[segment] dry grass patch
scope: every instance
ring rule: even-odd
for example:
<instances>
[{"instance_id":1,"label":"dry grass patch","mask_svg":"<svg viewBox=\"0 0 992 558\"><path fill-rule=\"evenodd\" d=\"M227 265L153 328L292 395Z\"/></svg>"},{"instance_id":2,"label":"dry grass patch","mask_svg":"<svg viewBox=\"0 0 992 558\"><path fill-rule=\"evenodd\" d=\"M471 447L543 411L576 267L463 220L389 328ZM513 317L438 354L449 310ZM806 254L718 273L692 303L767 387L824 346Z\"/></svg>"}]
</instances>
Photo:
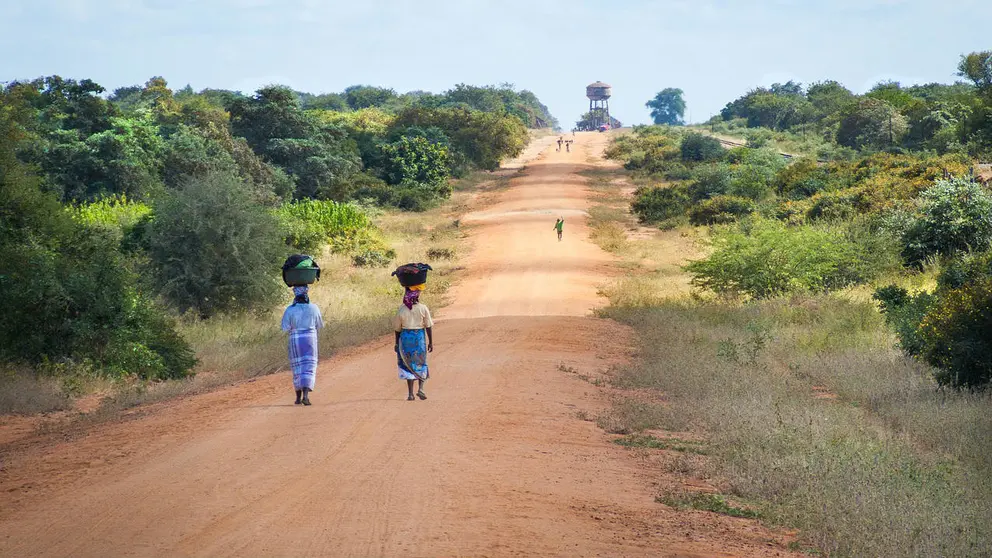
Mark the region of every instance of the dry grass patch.
<instances>
[{"instance_id":1,"label":"dry grass patch","mask_svg":"<svg viewBox=\"0 0 992 558\"><path fill-rule=\"evenodd\" d=\"M990 396L937 390L927 370L901 356L892 346L892 339L873 307L834 296L774 300L749 305L685 300L660 302L652 307L613 307L604 314L635 327L641 336L642 362L617 372L616 383L622 387L661 390L669 398L664 411L651 422L639 419L644 411L621 400L609 416L631 418L617 422L636 434L639 424L654 422L675 430L690 429L705 433L710 460L682 460L686 466L703 468L694 474L718 478L721 492L759 503L764 519L801 529L802 542L836 556L976 556L992 547L992 452L992 403ZM836 400L816 398L812 386L823 386L839 395ZM685 425L665 423L677 416Z\"/></svg>"}]
</instances>

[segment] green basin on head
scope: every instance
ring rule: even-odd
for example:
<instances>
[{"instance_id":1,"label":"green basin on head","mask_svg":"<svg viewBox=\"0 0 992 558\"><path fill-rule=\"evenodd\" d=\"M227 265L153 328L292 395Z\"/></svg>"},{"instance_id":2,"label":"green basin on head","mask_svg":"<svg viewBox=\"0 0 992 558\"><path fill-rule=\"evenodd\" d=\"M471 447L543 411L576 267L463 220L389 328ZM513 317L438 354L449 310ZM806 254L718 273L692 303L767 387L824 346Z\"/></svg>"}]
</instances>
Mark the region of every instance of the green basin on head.
<instances>
[{"instance_id":1,"label":"green basin on head","mask_svg":"<svg viewBox=\"0 0 992 558\"><path fill-rule=\"evenodd\" d=\"M284 282L290 286L295 286L308 285L317 281L318 274L319 270L315 268L291 268L283 271Z\"/></svg>"}]
</instances>

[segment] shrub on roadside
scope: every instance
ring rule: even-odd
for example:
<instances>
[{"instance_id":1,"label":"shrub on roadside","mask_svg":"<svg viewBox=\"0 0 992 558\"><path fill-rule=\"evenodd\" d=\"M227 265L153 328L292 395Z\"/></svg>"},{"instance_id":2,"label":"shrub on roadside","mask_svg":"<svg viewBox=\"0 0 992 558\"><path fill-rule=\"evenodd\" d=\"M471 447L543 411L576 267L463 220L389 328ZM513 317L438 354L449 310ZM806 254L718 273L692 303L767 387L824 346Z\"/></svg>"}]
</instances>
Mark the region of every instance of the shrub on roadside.
<instances>
[{"instance_id":1,"label":"shrub on roadside","mask_svg":"<svg viewBox=\"0 0 992 558\"><path fill-rule=\"evenodd\" d=\"M940 294L919 325L919 334L923 342L921 353L926 362L940 369L936 376L939 383L959 387L975 388L987 385L992 381L992 277L987 277Z\"/></svg>"},{"instance_id":2,"label":"shrub on roadside","mask_svg":"<svg viewBox=\"0 0 992 558\"><path fill-rule=\"evenodd\" d=\"M904 237L905 246L902 254L908 264L919 265L932 255L949 256L970 250L985 250L992 242L992 193L982 185L965 179L956 178L949 180L940 180L920 195L916 217Z\"/></svg>"},{"instance_id":3,"label":"shrub on roadside","mask_svg":"<svg viewBox=\"0 0 992 558\"><path fill-rule=\"evenodd\" d=\"M719 164L701 165L695 169L687 190L692 200L696 202L716 196L727 194L731 190L733 177L731 168L727 164Z\"/></svg>"},{"instance_id":4,"label":"shrub on roadside","mask_svg":"<svg viewBox=\"0 0 992 558\"><path fill-rule=\"evenodd\" d=\"M704 225L725 224L735 222L740 218L755 212L755 204L751 199L737 196L718 195L694 205L691 209L689 215L690 222L694 225Z\"/></svg>"},{"instance_id":5,"label":"shrub on roadside","mask_svg":"<svg viewBox=\"0 0 992 558\"><path fill-rule=\"evenodd\" d=\"M719 160L723 158L726 152L719 140L713 137L694 132L690 132L683 137L680 148L681 160L689 162L702 162Z\"/></svg>"},{"instance_id":6,"label":"shrub on roadside","mask_svg":"<svg viewBox=\"0 0 992 558\"><path fill-rule=\"evenodd\" d=\"M395 251L390 249L372 248L365 248L352 256L352 264L356 267L387 267L395 259L396 255Z\"/></svg>"},{"instance_id":7,"label":"shrub on roadside","mask_svg":"<svg viewBox=\"0 0 992 558\"><path fill-rule=\"evenodd\" d=\"M676 186L666 187L657 186L639 188L634 194L635 198L631 206L632 212L636 214L642 223L654 223L684 215L690 204L690 199L684 186Z\"/></svg>"},{"instance_id":8,"label":"shrub on roadside","mask_svg":"<svg viewBox=\"0 0 992 558\"><path fill-rule=\"evenodd\" d=\"M181 188L162 199L155 207L156 216L149 229L149 255L157 273L157 284L162 295L181 312L192 310L204 318L220 313L268 309L281 291L276 280L278 270L286 251L278 219L256 203L235 175L214 173L203 177L186 179Z\"/></svg>"},{"instance_id":9,"label":"shrub on roadside","mask_svg":"<svg viewBox=\"0 0 992 558\"><path fill-rule=\"evenodd\" d=\"M939 275L937 291L910 295L903 289L893 286L879 288L873 297L880 301L887 321L896 332L902 348L907 354L921 359L937 369L936 378L939 384L970 388L981 387L992 382L992 318L992 251L952 263Z\"/></svg>"},{"instance_id":10,"label":"shrub on roadside","mask_svg":"<svg viewBox=\"0 0 992 558\"><path fill-rule=\"evenodd\" d=\"M885 267L886 255L873 253L869 248L851 240L843 229L807 226L788 227L780 222L760 219L751 221L743 222L736 227L719 230L713 236L714 251L705 259L693 261L684 267L693 276L692 285L722 294L763 298L786 293L828 291L869 280Z\"/></svg>"}]
</instances>

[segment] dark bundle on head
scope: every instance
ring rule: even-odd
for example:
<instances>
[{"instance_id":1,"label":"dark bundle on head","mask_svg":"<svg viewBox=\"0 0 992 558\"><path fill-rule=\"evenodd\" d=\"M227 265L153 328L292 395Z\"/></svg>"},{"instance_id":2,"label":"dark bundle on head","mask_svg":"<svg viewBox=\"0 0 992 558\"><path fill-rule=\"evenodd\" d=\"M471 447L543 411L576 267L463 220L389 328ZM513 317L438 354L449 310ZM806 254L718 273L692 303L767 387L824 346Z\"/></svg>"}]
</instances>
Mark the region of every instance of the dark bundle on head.
<instances>
[{"instance_id":1,"label":"dark bundle on head","mask_svg":"<svg viewBox=\"0 0 992 558\"><path fill-rule=\"evenodd\" d=\"M293 304L309 304L310 300L308 294L308 287L304 286L297 286L292 289L295 296Z\"/></svg>"}]
</instances>

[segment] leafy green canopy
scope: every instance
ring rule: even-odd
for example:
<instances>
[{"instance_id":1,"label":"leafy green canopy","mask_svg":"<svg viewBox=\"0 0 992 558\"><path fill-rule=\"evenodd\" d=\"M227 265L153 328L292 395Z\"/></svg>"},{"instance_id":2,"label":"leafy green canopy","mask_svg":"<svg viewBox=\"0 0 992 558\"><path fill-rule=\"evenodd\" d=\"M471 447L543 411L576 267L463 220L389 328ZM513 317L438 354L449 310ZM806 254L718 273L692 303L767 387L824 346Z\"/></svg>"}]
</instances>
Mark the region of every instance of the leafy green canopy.
<instances>
[{"instance_id":1,"label":"leafy green canopy","mask_svg":"<svg viewBox=\"0 0 992 558\"><path fill-rule=\"evenodd\" d=\"M148 254L153 264L161 294L180 312L191 310L205 318L223 312L267 310L280 294L274 271L278 269L285 254L279 220L254 201L235 176L222 172L187 178L180 187L157 201L154 207L155 216L148 231Z\"/></svg>"},{"instance_id":2,"label":"leafy green canopy","mask_svg":"<svg viewBox=\"0 0 992 558\"><path fill-rule=\"evenodd\" d=\"M681 125L685 123L683 119L685 112L686 104L683 98L683 90L676 88L667 88L656 94L656 96L644 105L652 110L650 114L655 125Z\"/></svg>"},{"instance_id":3,"label":"leafy green canopy","mask_svg":"<svg viewBox=\"0 0 992 558\"><path fill-rule=\"evenodd\" d=\"M24 125L32 118L24 105L6 94L0 96L0 302L0 360L32 363L70 359L93 362L114 376L134 375L148 379L181 377L188 374L195 362L190 347L179 337L170 318L141 289L129 261L118 251L119 239L100 228L77 222L62 208L55 197L40 190L41 183L16 156L15 147L28 139Z\"/></svg>"},{"instance_id":4,"label":"leafy green canopy","mask_svg":"<svg viewBox=\"0 0 992 558\"><path fill-rule=\"evenodd\" d=\"M288 88L274 86L260 89L254 97L236 99L229 107L232 132L245 138L248 143L259 155L284 169L296 184L295 198L299 199L320 197L335 198L343 182L360 168L357 148L347 142L343 129L338 126L322 122L301 108L296 95Z\"/></svg>"}]
</instances>

